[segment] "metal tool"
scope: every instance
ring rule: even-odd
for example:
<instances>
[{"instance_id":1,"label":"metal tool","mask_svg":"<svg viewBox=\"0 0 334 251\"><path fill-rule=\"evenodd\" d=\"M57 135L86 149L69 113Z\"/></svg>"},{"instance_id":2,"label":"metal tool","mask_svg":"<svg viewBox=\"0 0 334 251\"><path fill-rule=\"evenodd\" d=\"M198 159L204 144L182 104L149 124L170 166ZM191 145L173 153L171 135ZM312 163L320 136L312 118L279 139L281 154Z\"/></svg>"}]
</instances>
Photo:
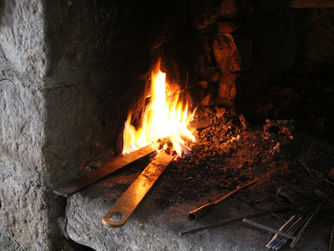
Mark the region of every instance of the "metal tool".
<instances>
[{"instance_id":1,"label":"metal tool","mask_svg":"<svg viewBox=\"0 0 334 251\"><path fill-rule=\"evenodd\" d=\"M274 245L280 241L278 239L279 235L275 234L274 235L271 239L266 245L266 248L271 249L275 249L271 247L276 246ZM290 223L291 222L296 218L296 215L293 215L290 219L283 224L278 230L280 231L284 231L288 228L287 227Z\"/></svg>"},{"instance_id":2,"label":"metal tool","mask_svg":"<svg viewBox=\"0 0 334 251\"><path fill-rule=\"evenodd\" d=\"M168 165L174 158L174 156L166 154L165 151L160 151L138 177L122 195L116 202L102 220L103 224L104 224L110 227L122 227L126 222L130 216L134 211L158 178L163 172Z\"/></svg>"},{"instance_id":3,"label":"metal tool","mask_svg":"<svg viewBox=\"0 0 334 251\"><path fill-rule=\"evenodd\" d=\"M297 230L300 229L304 221L304 218L301 216L297 217L296 215L293 215L291 218L280 227L279 231L283 231L287 233L287 234L294 235ZM288 240L288 238L283 237L276 234L275 234L270 241L266 244L266 248L274 250L278 250L283 247L283 246Z\"/></svg>"},{"instance_id":4,"label":"metal tool","mask_svg":"<svg viewBox=\"0 0 334 251\"><path fill-rule=\"evenodd\" d=\"M198 208L193 210L188 213L188 219L193 221L198 219L209 212L211 209L221 202L227 198L231 196L237 192L247 187L248 187L257 182L260 181L260 178L255 178L255 179L245 184L226 194L224 196L213 202L203 205Z\"/></svg>"},{"instance_id":5,"label":"metal tool","mask_svg":"<svg viewBox=\"0 0 334 251\"><path fill-rule=\"evenodd\" d=\"M295 237L291 235L286 233L272 228L259 223L245 218L241 221L244 223L255 227L272 233L276 234L289 239L294 239Z\"/></svg>"},{"instance_id":6,"label":"metal tool","mask_svg":"<svg viewBox=\"0 0 334 251\"><path fill-rule=\"evenodd\" d=\"M87 187L88 186L93 184L99 180L121 168L133 162L154 152L155 151L153 143L131 153L124 155L118 157L112 160L103 166L73 181L67 183L62 186L57 188L53 191L55 194L67 197Z\"/></svg>"},{"instance_id":7,"label":"metal tool","mask_svg":"<svg viewBox=\"0 0 334 251\"><path fill-rule=\"evenodd\" d=\"M316 215L320 210L324 204L325 203L322 203L317 206L317 207L312 213L305 223L296 236L290 244L290 248L294 248L306 230L308 226L314 218Z\"/></svg>"},{"instance_id":8,"label":"metal tool","mask_svg":"<svg viewBox=\"0 0 334 251\"><path fill-rule=\"evenodd\" d=\"M208 229L211 229L220 227L229 224L237 222L239 222L245 218L254 218L266 215L270 213L285 211L301 207L319 201L319 199L315 199L317 200L311 200L299 203L295 205L283 206L274 208L260 212L253 214L246 215L241 217L229 219L205 226L179 232L179 235L184 235L194 233Z\"/></svg>"}]
</instances>

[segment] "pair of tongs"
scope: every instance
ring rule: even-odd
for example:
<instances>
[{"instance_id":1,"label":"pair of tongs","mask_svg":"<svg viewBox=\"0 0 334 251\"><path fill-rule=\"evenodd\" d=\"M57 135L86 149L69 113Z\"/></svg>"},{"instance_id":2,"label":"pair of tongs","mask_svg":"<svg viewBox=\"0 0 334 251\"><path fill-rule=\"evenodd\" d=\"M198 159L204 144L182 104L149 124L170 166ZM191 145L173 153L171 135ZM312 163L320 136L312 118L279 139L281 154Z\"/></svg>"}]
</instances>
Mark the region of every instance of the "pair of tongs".
<instances>
[{"instance_id":1,"label":"pair of tongs","mask_svg":"<svg viewBox=\"0 0 334 251\"><path fill-rule=\"evenodd\" d=\"M162 150L157 154L137 178L116 202L106 215L101 221L106 225L112 227L122 227L125 223L155 182L175 156L169 155ZM153 144L147 146L128 154L120 156L112 160L103 166L73 181L67 183L60 187L55 189L53 193L66 197L80 191L125 166L156 151Z\"/></svg>"}]
</instances>

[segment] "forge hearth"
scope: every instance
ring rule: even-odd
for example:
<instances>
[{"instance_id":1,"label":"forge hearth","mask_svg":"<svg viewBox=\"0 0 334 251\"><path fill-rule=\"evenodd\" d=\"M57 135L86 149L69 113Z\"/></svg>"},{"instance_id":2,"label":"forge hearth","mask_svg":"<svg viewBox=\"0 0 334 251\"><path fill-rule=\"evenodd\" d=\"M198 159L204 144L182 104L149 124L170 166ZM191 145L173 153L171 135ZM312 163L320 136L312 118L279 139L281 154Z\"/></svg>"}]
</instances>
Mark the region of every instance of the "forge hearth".
<instances>
[{"instance_id":1,"label":"forge hearth","mask_svg":"<svg viewBox=\"0 0 334 251\"><path fill-rule=\"evenodd\" d=\"M112 205L135 179L152 157L147 158L137 162L97 184L69 198L66 210L66 220L64 226L71 239L97 250L110 250L131 248L136 250L147 249L187 250L194 249L227 250L266 250L265 246L272 234L262 233L255 229L245 227L239 222L182 236L178 234L183 231L216 223L222 221L249 215L273 208L277 205L288 205L285 200L277 197L276 192L279 187L284 187L297 203L318 198L317 189L326 191L326 185L311 178L299 161L302 160L310 166L325 158L327 163L333 163L333 148L306 134L293 133L293 121L268 121L264 126L243 128L240 118L227 109L222 116L220 109L207 108L198 112L198 120L204 114L211 122L204 128L199 128L197 137L199 141L192 146L192 155L175 161L168 166L164 174L150 192L126 224L121 229L111 229L101 225L101 220ZM321 250L327 247L327 235L332 225L327 223L331 220L330 206L319 219L305 235L299 246L307 250ZM257 176L261 178L261 174L268 173L258 185L252 186L224 201L210 212L194 223L188 220L187 212L216 199ZM284 219L288 219L293 212L288 210L277 214L271 213L256 220L278 228ZM332 164L322 163L322 173L328 172ZM322 157L318 158L321 151ZM295 166L292 170L289 166Z\"/></svg>"},{"instance_id":2,"label":"forge hearth","mask_svg":"<svg viewBox=\"0 0 334 251\"><path fill-rule=\"evenodd\" d=\"M22 250L85 250L80 244L100 250L129 249L238 249L243 250L263 248L270 235L244 226L238 223L183 236L177 234L182 231L281 205L286 205L289 200L280 198L276 193L280 187L297 201L310 200L326 200L325 204L300 241L300 247L325 249L329 241L329 229L333 224L332 206L333 190L334 87L333 6L329 1L298 0L288 1L266 0L259 1L243 0L193 0L147 1L61 0L54 1L34 0L0 0L0 202L0 249L12 248ZM130 110L133 117L129 120L135 129L139 129L141 114L153 96L147 94L151 71L160 57L161 71L167 73L167 82L176 86L183 103L189 103L189 111L196 110L195 119L188 125L194 130L195 142L187 142L186 155L172 161L127 223L120 229L108 229L100 221L119 197L151 160L152 156L137 161L67 199L52 193L65 183L99 168L122 153L123 133ZM188 221L186 213L213 200L259 177L262 181L236 193L195 223ZM277 229L291 216L293 210L270 214L254 220ZM317 201L307 207L295 210L306 215L317 206ZM171 138L157 139L172 149Z\"/></svg>"}]
</instances>

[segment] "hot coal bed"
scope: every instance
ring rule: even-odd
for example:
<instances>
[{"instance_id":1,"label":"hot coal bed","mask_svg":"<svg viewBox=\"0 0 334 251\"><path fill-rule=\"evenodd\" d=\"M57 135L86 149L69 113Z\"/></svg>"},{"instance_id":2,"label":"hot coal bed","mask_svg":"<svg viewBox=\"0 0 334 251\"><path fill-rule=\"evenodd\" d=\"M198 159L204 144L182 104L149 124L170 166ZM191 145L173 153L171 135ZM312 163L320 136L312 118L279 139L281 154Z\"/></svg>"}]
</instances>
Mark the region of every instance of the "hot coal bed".
<instances>
[{"instance_id":1,"label":"hot coal bed","mask_svg":"<svg viewBox=\"0 0 334 251\"><path fill-rule=\"evenodd\" d=\"M301 250L326 250L333 244L334 158L333 138L334 74L334 6L330 1L310 0L278 1L219 0L199 1L190 0L158 2L84 0L80 1L2 0L0 6L1 83L0 88L1 145L0 172L0 250L162 250L262 250L294 247ZM93 176L114 161L130 155L122 155L124 124L130 110L133 115L131 123L138 127L145 107L150 100L146 95L152 69L160 59L160 70L167 74L167 82L177 83L182 100L188 102L194 116L190 124L196 141L187 143L190 151L172 160L125 224L119 228L111 228L101 222L107 213L159 154L153 150L90 186L65 198L57 194L72 180Z\"/></svg>"}]
</instances>

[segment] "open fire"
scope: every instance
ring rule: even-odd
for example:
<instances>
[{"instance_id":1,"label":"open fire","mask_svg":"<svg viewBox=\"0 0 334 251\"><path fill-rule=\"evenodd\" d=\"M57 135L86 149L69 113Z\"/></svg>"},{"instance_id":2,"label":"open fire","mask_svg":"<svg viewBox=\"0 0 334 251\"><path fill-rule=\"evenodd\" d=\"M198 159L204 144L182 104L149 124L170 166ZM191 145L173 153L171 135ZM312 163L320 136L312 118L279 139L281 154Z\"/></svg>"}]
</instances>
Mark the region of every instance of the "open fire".
<instances>
[{"instance_id":1,"label":"open fire","mask_svg":"<svg viewBox=\"0 0 334 251\"><path fill-rule=\"evenodd\" d=\"M123 227L156 182L163 173L165 177L156 188L155 197L150 196L151 204L142 205L141 213L151 212L149 217L155 219L154 228L158 228L163 219L156 215L165 214L167 219L175 218L183 222L184 213L177 216L180 211L188 212L188 219L192 221L208 218L225 219L212 224L207 223L197 227L191 226L185 230L177 228L167 232L179 231L180 236L192 234L205 229L217 228L238 222L275 234L270 240L266 235L257 246L278 250L291 240L290 247L294 248L301 239L307 228L311 228L311 221L322 211L328 210L327 198L319 188L325 189L334 183L323 175L327 170L319 171L309 167L306 163L316 150L311 142L305 147L295 147L306 142L301 135L294 137L294 120L266 121L265 126L249 126L244 116L219 105L199 107L193 124L198 126L200 120L206 122L205 126L196 128L196 143L191 145L192 154L174 161L177 156L181 156L190 151L190 142L195 142L195 129L190 126L196 110L189 109L190 105L184 99L179 86L166 82L166 73L160 71L160 60L152 71L149 91L146 95L146 104L141 113L130 112L126 121L123 136L123 154L109 161L102 166L55 190L55 193L66 197L83 189L122 168L136 161L138 165L147 165L136 178L120 196L118 190L128 179L127 174L104 185L108 190L108 195L102 199L103 211L98 213L106 213L102 220L105 226L115 228ZM280 228L272 218L267 217L277 213L283 214L274 217L285 219ZM123 232L135 230L131 233L138 233L137 229L130 225ZM212 245L208 238L202 238L205 246ZM268 221L260 220L252 220L266 215ZM165 226L163 228L162 240L166 235ZM108 202L111 195L115 202ZM222 229L224 235L230 231ZM311 177L307 177L303 167ZM320 179L315 183L312 178ZM221 210L226 206L230 210ZM328 151L328 156L334 156ZM72 215L77 213L72 209ZM176 240L182 242L181 238Z\"/></svg>"},{"instance_id":2,"label":"open fire","mask_svg":"<svg viewBox=\"0 0 334 251\"><path fill-rule=\"evenodd\" d=\"M180 156L190 150L187 144L187 141L195 141L192 128L190 128L189 123L193 118L195 111L189 111L189 104L186 102L182 102L180 95L181 92L179 88L169 85L166 80L166 73L160 71L160 59L151 74L151 84L149 92L147 96L151 99L144 109L139 126L137 128L131 123L132 117L132 113L130 112L126 121L125 124L123 136L123 154L128 153L150 144L154 143L157 150L162 149L174 151Z\"/></svg>"}]
</instances>

